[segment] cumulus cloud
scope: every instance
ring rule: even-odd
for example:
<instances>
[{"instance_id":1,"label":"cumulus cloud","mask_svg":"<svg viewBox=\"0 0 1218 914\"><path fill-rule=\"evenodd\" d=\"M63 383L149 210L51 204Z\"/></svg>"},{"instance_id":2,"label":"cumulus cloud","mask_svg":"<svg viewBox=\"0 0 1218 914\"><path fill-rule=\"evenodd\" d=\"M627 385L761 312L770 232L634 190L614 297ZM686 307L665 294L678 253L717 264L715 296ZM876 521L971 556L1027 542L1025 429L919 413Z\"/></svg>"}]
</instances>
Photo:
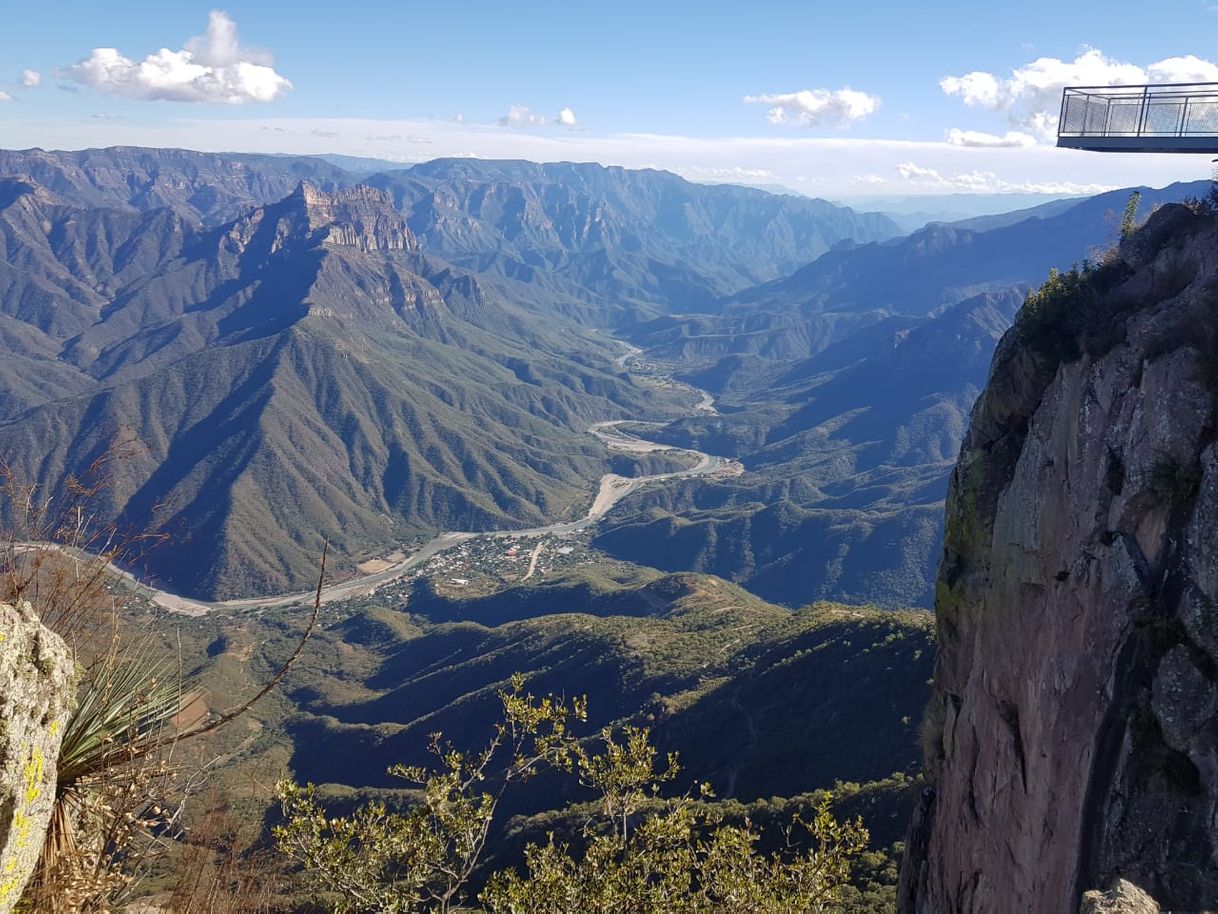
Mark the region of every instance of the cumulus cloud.
<instances>
[{"instance_id":1,"label":"cumulus cloud","mask_svg":"<svg viewBox=\"0 0 1218 914\"><path fill-rule=\"evenodd\" d=\"M938 171L932 168L921 167L911 162L904 162L897 165L897 170L901 177L906 180L911 182L926 181L939 181L941 178Z\"/></svg>"},{"instance_id":2,"label":"cumulus cloud","mask_svg":"<svg viewBox=\"0 0 1218 914\"><path fill-rule=\"evenodd\" d=\"M1031 134L1015 131L1009 131L1002 135L953 128L947 134L948 142L952 145L977 148L1018 148L1035 145L1037 141Z\"/></svg>"},{"instance_id":3,"label":"cumulus cloud","mask_svg":"<svg viewBox=\"0 0 1218 914\"><path fill-rule=\"evenodd\" d=\"M1109 86L1150 83L1218 81L1218 65L1192 55L1167 58L1150 64L1145 67L1107 57L1098 49L1088 48L1070 61L1049 57L1042 57L1013 70L1007 79L986 71L975 71L958 76L946 76L939 83L944 94L961 98L966 106L1003 113L1012 126L1049 137L1055 135L1062 90L1067 86Z\"/></svg>"},{"instance_id":4,"label":"cumulus cloud","mask_svg":"<svg viewBox=\"0 0 1218 914\"><path fill-rule=\"evenodd\" d=\"M0 103L10 102L13 101L12 95L3 91L0 91Z\"/></svg>"},{"instance_id":5,"label":"cumulus cloud","mask_svg":"<svg viewBox=\"0 0 1218 914\"><path fill-rule=\"evenodd\" d=\"M748 104L770 105L766 116L770 123L801 126L843 125L862 120L874 113L880 107L880 99L876 96L847 87L838 90L816 89L786 93L766 94L745 96L743 101Z\"/></svg>"},{"instance_id":6,"label":"cumulus cloud","mask_svg":"<svg viewBox=\"0 0 1218 914\"><path fill-rule=\"evenodd\" d=\"M976 71L960 76L947 76L940 81L940 87L947 95L959 95L967 106L991 108L999 106L1002 90L999 79L989 72Z\"/></svg>"},{"instance_id":7,"label":"cumulus cloud","mask_svg":"<svg viewBox=\"0 0 1218 914\"><path fill-rule=\"evenodd\" d=\"M500 126L511 127L531 127L542 126L547 122L545 116L534 112L526 106L520 105L512 105L507 114L499 118L498 122Z\"/></svg>"},{"instance_id":8,"label":"cumulus cloud","mask_svg":"<svg viewBox=\"0 0 1218 914\"><path fill-rule=\"evenodd\" d=\"M235 22L224 12L217 10L210 14L206 34L187 41L181 50L174 51L164 48L137 61L127 58L115 48L95 48L90 55L67 69L66 75L77 82L104 92L140 99L233 104L272 101L291 89L293 84L274 70L269 54L240 46Z\"/></svg>"},{"instance_id":9,"label":"cumulus cloud","mask_svg":"<svg viewBox=\"0 0 1218 914\"><path fill-rule=\"evenodd\" d=\"M42 77L40 72L32 69L26 69L21 72L20 83L23 88L32 89L37 88L41 83Z\"/></svg>"},{"instance_id":10,"label":"cumulus cloud","mask_svg":"<svg viewBox=\"0 0 1218 914\"><path fill-rule=\"evenodd\" d=\"M1194 55L1167 58L1151 64L1147 68L1149 82L1156 83L1218 82L1218 64L1199 58Z\"/></svg>"},{"instance_id":11,"label":"cumulus cloud","mask_svg":"<svg viewBox=\"0 0 1218 914\"><path fill-rule=\"evenodd\" d=\"M507 113L498 119L497 123L502 127L525 128L541 127L551 123L560 126L573 129L579 125L574 111L569 107L563 107L552 120L544 115L535 112L523 105L512 105Z\"/></svg>"}]
</instances>

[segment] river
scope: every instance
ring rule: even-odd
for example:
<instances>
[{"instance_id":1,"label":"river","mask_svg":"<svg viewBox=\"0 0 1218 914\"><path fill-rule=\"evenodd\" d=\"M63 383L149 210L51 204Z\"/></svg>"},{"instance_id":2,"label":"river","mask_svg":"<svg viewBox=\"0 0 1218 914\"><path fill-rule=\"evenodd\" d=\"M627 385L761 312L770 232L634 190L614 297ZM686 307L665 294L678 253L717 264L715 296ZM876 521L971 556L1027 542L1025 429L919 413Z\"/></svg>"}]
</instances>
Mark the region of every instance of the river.
<instances>
[{"instance_id":1,"label":"river","mask_svg":"<svg viewBox=\"0 0 1218 914\"><path fill-rule=\"evenodd\" d=\"M379 571L323 586L320 597L323 604L347 599L399 579L437 554L476 537L531 537L578 532L596 523L624 498L649 484L672 479L706 476L739 467L733 461L696 450L679 448L645 439L624 430L623 425L649 425L631 420L613 420L594 423L586 431L602 441L609 450L636 455L671 450L682 451L697 458L689 468L672 472L627 478L613 473L602 476L588 512L580 519L532 528L474 532L445 532L433 538L411 555ZM265 608L312 602L317 591L218 601L199 601L152 587L139 581L129 572L117 569L118 573L131 582L139 594L168 611L189 615L201 615L214 610ZM708 392L682 384L700 399L694 410L698 412L714 412L714 401ZM617 363L624 368L626 360L642 351L630 347Z\"/></svg>"}]
</instances>

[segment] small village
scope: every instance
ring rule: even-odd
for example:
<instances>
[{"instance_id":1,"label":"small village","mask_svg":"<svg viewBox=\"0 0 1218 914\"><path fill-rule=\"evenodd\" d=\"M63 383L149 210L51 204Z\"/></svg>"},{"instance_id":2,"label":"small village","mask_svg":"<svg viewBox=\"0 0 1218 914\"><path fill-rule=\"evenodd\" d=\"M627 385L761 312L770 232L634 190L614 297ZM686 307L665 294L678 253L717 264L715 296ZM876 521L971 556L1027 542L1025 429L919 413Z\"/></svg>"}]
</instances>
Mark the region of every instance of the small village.
<instances>
[{"instance_id":1,"label":"small village","mask_svg":"<svg viewBox=\"0 0 1218 914\"><path fill-rule=\"evenodd\" d=\"M490 533L473 535L433 556L405 575L369 589L353 593L346 599L328 604L322 614L327 619L343 618L369 602L406 610L413 589L423 580L438 595L455 599L483 596L520 584L536 584L557 572L576 567L604 563L608 557L590 545L592 530L586 529L577 532L536 534ZM377 571L406 557L408 551L399 551L360 565L361 570L375 567Z\"/></svg>"},{"instance_id":2,"label":"small village","mask_svg":"<svg viewBox=\"0 0 1218 914\"><path fill-rule=\"evenodd\" d=\"M481 595L512 585L541 580L556 570L595 562L602 557L600 552L588 547L592 532L586 530L573 533L521 536L509 534L488 534L473 538L432 558L419 568L416 577L427 577L438 593L452 595Z\"/></svg>"}]
</instances>

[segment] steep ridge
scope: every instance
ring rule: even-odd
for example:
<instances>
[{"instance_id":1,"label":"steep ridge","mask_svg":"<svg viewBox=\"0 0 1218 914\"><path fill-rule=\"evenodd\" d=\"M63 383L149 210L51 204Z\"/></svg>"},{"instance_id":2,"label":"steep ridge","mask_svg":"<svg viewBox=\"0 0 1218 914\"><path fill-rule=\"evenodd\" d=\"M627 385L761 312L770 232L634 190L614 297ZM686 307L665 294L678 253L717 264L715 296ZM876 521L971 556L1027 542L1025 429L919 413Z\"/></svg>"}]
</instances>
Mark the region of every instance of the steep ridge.
<instances>
[{"instance_id":1,"label":"steep ridge","mask_svg":"<svg viewBox=\"0 0 1218 914\"><path fill-rule=\"evenodd\" d=\"M520 161L437 160L412 167L370 174L348 171L320 157L191 152L187 150L115 147L80 151L0 150L0 175L30 179L76 207L148 212L166 208L187 222L212 227L229 222L251 209L281 200L302 180L326 192L363 184L389 191L427 252L492 279L529 288L528 296L596 328L629 322L667 310L699 306L793 271L841 242L861 243L892 237L902 232L890 219L809 198L780 196L749 188L691 183L669 172L568 163L538 164Z\"/></svg>"},{"instance_id":2,"label":"steep ridge","mask_svg":"<svg viewBox=\"0 0 1218 914\"><path fill-rule=\"evenodd\" d=\"M39 275L62 281L49 302L75 294L79 313L72 324L40 324L41 311L13 313L14 321L43 342L41 358L27 352L26 399L34 399L32 375L45 365L63 374L66 397L47 389L39 402L14 403L0 429L0 448L18 476L59 491L118 440L135 439L140 447L112 466L113 477L95 507L105 516L141 530L158 518L174 539L150 557L148 571L174 591L204 598L297 590L306 585L323 537L338 545L340 570L358 553L417 532L533 526L584 513L589 483L607 470L605 452L585 430L594 421L640 414L673 415L681 398L633 383L615 364L613 342L544 319L465 272L423 256L403 218L380 190L352 188L326 193L304 183L286 197L214 229L198 229L163 210L147 214L62 207L51 193L24 192L17 205L40 208L23 221L0 211L0 225L19 225L1 273L17 284ZM56 226L91 222L108 228L91 234L98 264L81 292L66 288L80 246L57 244ZM124 273L122 253L147 219L170 229L143 243L151 253Z\"/></svg>"},{"instance_id":3,"label":"steep ridge","mask_svg":"<svg viewBox=\"0 0 1218 914\"><path fill-rule=\"evenodd\" d=\"M1025 306L995 356L989 382L973 413L948 498L946 541L935 595L939 650L924 731L928 785L911 829L899 909L908 912L1076 911L1082 894L1120 876L1150 893L1166 910L1209 910L1218 904L1218 702L1218 633L1213 612L1218 592L1218 299L1218 215L1207 204L1166 206L1094 271L1054 278Z\"/></svg>"}]
</instances>

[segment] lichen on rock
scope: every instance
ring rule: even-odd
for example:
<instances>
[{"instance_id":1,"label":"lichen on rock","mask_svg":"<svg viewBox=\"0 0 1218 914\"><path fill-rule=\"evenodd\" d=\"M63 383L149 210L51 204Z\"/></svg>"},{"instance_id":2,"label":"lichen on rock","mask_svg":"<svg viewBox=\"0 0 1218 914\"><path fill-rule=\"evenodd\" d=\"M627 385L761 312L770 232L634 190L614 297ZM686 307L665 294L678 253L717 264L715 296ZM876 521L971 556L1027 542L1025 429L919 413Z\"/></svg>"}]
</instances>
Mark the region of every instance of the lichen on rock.
<instances>
[{"instance_id":1,"label":"lichen on rock","mask_svg":"<svg viewBox=\"0 0 1218 914\"><path fill-rule=\"evenodd\" d=\"M17 605L0 604L0 914L7 914L14 909L36 864L55 801L56 765L64 729L75 702L75 665L63 640L42 625L28 602Z\"/></svg>"}]
</instances>

